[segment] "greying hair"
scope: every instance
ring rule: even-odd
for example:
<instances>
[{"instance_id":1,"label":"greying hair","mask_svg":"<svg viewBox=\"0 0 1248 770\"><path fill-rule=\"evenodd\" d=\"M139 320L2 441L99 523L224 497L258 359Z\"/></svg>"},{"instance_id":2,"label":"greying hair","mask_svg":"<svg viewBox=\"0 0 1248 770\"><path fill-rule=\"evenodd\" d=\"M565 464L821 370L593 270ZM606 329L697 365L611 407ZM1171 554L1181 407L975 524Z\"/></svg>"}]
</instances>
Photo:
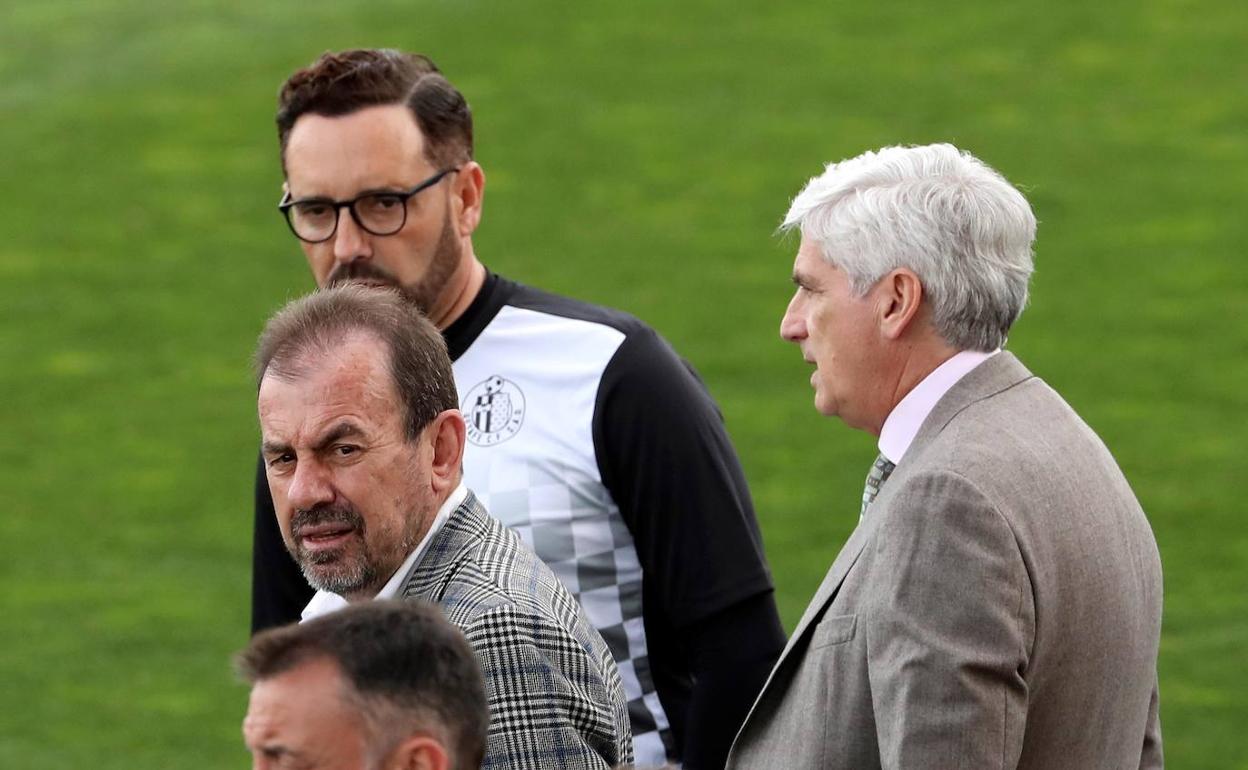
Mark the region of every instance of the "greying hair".
<instances>
[{"instance_id":1,"label":"greying hair","mask_svg":"<svg viewBox=\"0 0 1248 770\"><path fill-rule=\"evenodd\" d=\"M437 329L414 304L403 297L398 290L348 283L318 291L289 303L269 320L259 339L255 356L255 371L258 384L267 374L291 381L305 375L314 364L313 354L328 352L353 333L369 333L382 342L389 353L388 365L397 396L403 406L405 431L408 439L413 441L443 411L458 408L458 398L445 341Z\"/></svg>"},{"instance_id":2,"label":"greying hair","mask_svg":"<svg viewBox=\"0 0 1248 770\"><path fill-rule=\"evenodd\" d=\"M794 199L780 229L799 228L802 236L818 243L824 259L847 274L852 292L861 297L889 271L905 267L918 275L932 312L932 323L942 338L956 349L990 351L1003 346L1009 330L1026 305L1037 222L1027 201L1003 176L967 152L946 143L915 147L888 147L827 166L823 174L811 179Z\"/></svg>"},{"instance_id":3,"label":"greying hair","mask_svg":"<svg viewBox=\"0 0 1248 770\"><path fill-rule=\"evenodd\" d=\"M333 662L349 686L343 697L347 705L361 714L374 760L381 758L410 735L434 733L451 753L454 768L478 768L483 758L489 721L489 709L481 669L472 649L459 629L448 623L437 606L421 601L380 600L358 603L340 611L299 624L292 624L258 633L234 661L239 677L253 685L320 658Z\"/></svg>"}]
</instances>

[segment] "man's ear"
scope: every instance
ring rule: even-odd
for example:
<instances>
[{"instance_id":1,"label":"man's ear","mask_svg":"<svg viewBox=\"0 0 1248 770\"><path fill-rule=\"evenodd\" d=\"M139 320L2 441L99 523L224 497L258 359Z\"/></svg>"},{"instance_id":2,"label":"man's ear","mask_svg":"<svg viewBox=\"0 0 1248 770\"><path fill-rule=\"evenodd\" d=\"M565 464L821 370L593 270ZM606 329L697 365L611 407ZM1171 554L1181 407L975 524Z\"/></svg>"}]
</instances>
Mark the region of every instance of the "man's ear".
<instances>
[{"instance_id":1,"label":"man's ear","mask_svg":"<svg viewBox=\"0 0 1248 770\"><path fill-rule=\"evenodd\" d=\"M383 765L386 770L451 770L450 758L441 744L434 737L419 735L408 738L398 746Z\"/></svg>"},{"instance_id":2,"label":"man's ear","mask_svg":"<svg viewBox=\"0 0 1248 770\"><path fill-rule=\"evenodd\" d=\"M453 175L451 204L452 208L452 215L456 225L457 233L460 237L470 236L479 224L482 210L485 179L483 170L479 164L474 161L469 161L460 167L459 171Z\"/></svg>"},{"instance_id":3,"label":"man's ear","mask_svg":"<svg viewBox=\"0 0 1248 770\"><path fill-rule=\"evenodd\" d=\"M923 304L924 292L920 279L914 272L904 268L898 268L885 275L872 290L876 295L876 305L881 334L886 338L892 340L900 339L912 326Z\"/></svg>"},{"instance_id":4,"label":"man's ear","mask_svg":"<svg viewBox=\"0 0 1248 770\"><path fill-rule=\"evenodd\" d=\"M458 409L448 409L439 414L425 430L426 437L431 443L433 452L431 472L431 477L435 492L440 493L452 491L460 480L460 472L466 439L466 426L462 415Z\"/></svg>"}]
</instances>

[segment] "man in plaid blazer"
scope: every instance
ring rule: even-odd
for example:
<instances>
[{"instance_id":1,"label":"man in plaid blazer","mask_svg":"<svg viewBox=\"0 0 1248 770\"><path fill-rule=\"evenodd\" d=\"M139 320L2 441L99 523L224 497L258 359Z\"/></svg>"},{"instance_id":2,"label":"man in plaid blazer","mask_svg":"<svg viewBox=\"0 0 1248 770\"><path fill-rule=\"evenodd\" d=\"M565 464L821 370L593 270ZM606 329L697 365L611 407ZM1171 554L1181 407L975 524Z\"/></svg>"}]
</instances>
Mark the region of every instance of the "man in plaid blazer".
<instances>
[{"instance_id":1,"label":"man in plaid blazer","mask_svg":"<svg viewBox=\"0 0 1248 770\"><path fill-rule=\"evenodd\" d=\"M580 607L544 563L515 534L489 515L470 491L463 502L454 509L402 585L400 596L438 603L450 621L464 632L484 669L491 706L490 748L485 767L592 767L608 756L613 764L631 755L628 723L616 665L598 633L588 624ZM540 728L551 721L563 725L554 731Z\"/></svg>"},{"instance_id":2,"label":"man in plaid blazer","mask_svg":"<svg viewBox=\"0 0 1248 770\"><path fill-rule=\"evenodd\" d=\"M482 666L491 718L483 768L604 768L633 761L632 738L620 674L605 643L549 568L514 534L490 516L462 482L461 462L466 434L444 341L434 326L397 291L349 284L294 301L271 319L261 337L256 358L265 467L283 540L317 594L304 612L305 620L353 602L399 597L432 601L463 631Z\"/></svg>"}]
</instances>

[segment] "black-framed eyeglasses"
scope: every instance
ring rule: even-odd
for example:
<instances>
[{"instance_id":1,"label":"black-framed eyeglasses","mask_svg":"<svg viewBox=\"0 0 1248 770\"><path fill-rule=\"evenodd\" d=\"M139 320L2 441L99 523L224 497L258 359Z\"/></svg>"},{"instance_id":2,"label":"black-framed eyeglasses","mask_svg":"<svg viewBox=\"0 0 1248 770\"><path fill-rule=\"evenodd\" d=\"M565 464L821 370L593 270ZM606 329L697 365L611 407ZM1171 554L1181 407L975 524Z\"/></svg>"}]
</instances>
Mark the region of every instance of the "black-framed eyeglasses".
<instances>
[{"instance_id":1,"label":"black-framed eyeglasses","mask_svg":"<svg viewBox=\"0 0 1248 770\"><path fill-rule=\"evenodd\" d=\"M288 190L278 205L294 235L305 242L318 244L334 237L342 208L347 208L356 224L365 231L377 236L387 236L399 232L406 224L408 200L422 191L436 184L449 174L458 171L459 166L442 170L405 192L379 191L365 192L351 199L340 201L324 198L313 198L292 201Z\"/></svg>"}]
</instances>

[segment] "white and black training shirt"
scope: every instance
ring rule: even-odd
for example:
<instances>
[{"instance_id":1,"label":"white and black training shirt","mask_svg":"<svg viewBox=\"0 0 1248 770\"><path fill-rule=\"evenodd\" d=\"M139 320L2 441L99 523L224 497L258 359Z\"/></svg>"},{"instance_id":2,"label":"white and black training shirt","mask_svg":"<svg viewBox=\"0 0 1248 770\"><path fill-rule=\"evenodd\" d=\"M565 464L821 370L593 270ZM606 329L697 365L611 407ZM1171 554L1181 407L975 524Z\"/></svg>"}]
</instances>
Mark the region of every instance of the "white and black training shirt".
<instances>
[{"instance_id":1,"label":"white and black training shirt","mask_svg":"<svg viewBox=\"0 0 1248 770\"><path fill-rule=\"evenodd\" d=\"M772 586L748 490L717 408L694 372L655 331L628 314L539 291L491 274L467 311L445 331L468 437L464 463L465 481L492 515L517 532L577 598L615 656L628 698L638 766L683 760L688 767L721 765L734 732L744 715L784 642L772 596ZM262 606L280 598L279 578L262 587L286 551L261 559L263 517L280 540L262 472L257 485L257 536L253 628L284 621ZM731 682L729 668L745 682Z\"/></svg>"}]
</instances>

